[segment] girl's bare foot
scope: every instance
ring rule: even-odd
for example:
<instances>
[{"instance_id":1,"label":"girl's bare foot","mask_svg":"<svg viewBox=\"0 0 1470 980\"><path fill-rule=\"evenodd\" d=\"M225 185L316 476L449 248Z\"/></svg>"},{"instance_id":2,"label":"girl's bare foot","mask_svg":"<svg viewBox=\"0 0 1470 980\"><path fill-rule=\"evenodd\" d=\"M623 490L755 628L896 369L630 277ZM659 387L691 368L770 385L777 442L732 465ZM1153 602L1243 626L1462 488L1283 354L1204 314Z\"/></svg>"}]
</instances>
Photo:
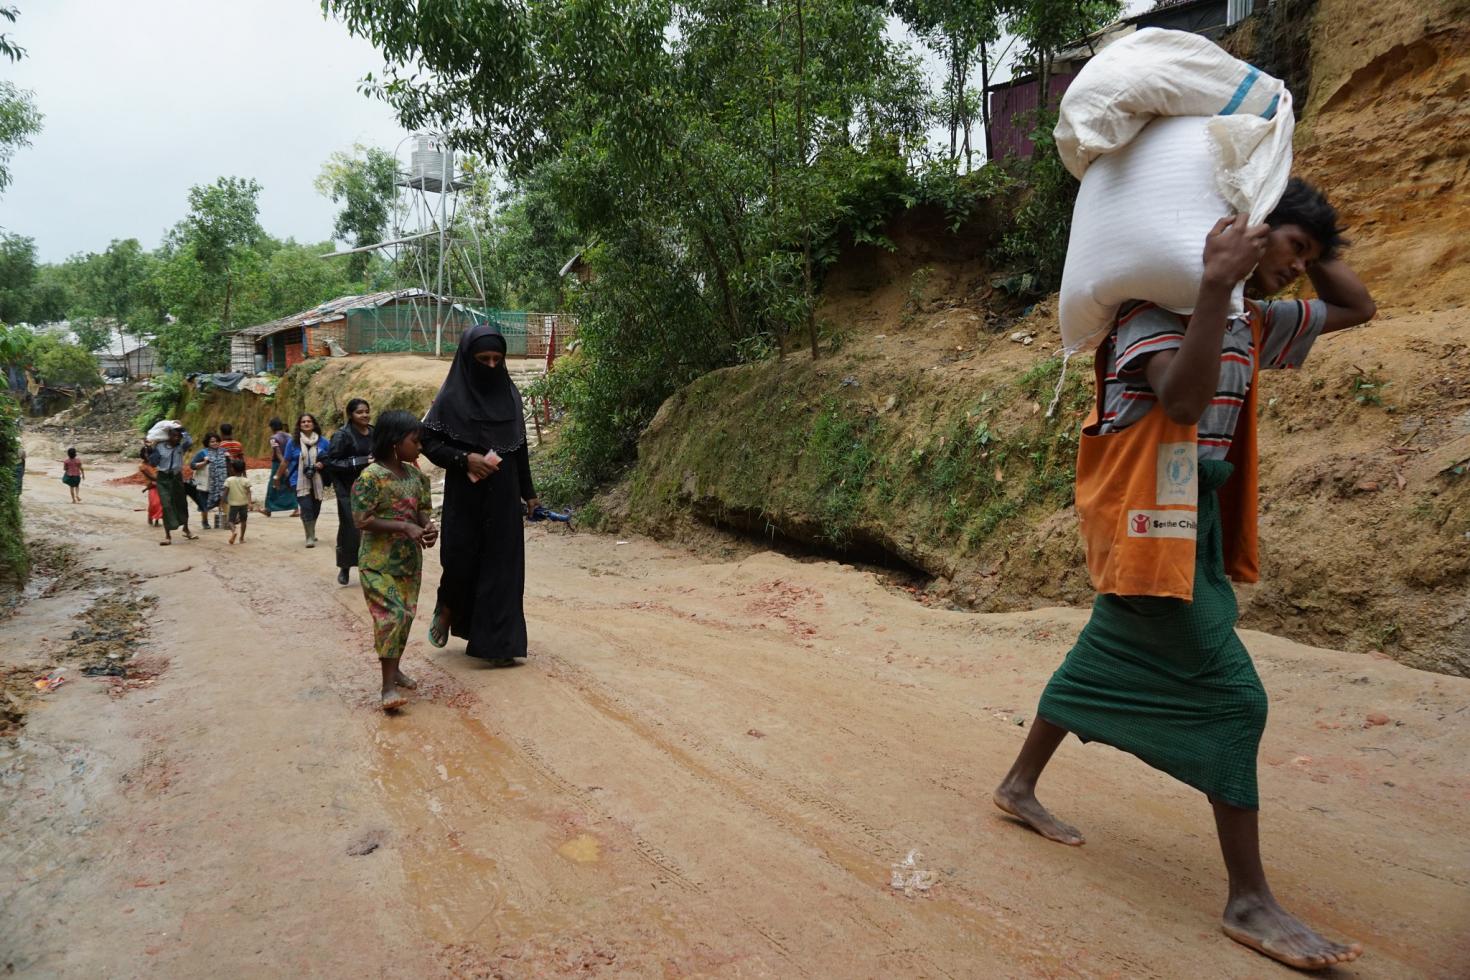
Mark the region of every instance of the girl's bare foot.
<instances>
[{"instance_id":1,"label":"girl's bare foot","mask_svg":"<svg viewBox=\"0 0 1470 980\"><path fill-rule=\"evenodd\" d=\"M396 674L394 683L398 686L410 690L416 690L418 686L417 681L400 671Z\"/></svg>"},{"instance_id":2,"label":"girl's bare foot","mask_svg":"<svg viewBox=\"0 0 1470 980\"><path fill-rule=\"evenodd\" d=\"M1081 846L1086 840L1077 829L1053 817L1038 801L1033 790L1024 790L1003 783L994 793L993 800L998 808L1019 820L1046 838L1070 846Z\"/></svg>"},{"instance_id":3,"label":"girl's bare foot","mask_svg":"<svg viewBox=\"0 0 1470 980\"><path fill-rule=\"evenodd\" d=\"M1357 943L1341 944L1326 939L1284 909L1269 894L1264 896L1244 896L1233 900L1229 903L1222 919L1222 929L1230 938L1275 960L1298 969L1318 969L1355 960L1362 954L1362 946Z\"/></svg>"},{"instance_id":4,"label":"girl's bare foot","mask_svg":"<svg viewBox=\"0 0 1470 980\"><path fill-rule=\"evenodd\" d=\"M382 692L381 697L381 705L384 711L395 710L404 706L407 702L407 698L395 689L391 687Z\"/></svg>"}]
</instances>

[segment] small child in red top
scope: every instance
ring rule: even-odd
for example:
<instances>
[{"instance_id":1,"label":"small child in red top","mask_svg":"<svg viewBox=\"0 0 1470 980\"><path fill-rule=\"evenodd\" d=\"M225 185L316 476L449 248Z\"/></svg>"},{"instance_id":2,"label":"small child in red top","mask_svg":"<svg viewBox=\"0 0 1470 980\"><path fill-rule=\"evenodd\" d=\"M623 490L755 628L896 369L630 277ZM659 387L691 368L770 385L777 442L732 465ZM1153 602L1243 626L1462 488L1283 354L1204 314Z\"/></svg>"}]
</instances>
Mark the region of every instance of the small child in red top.
<instances>
[{"instance_id":1,"label":"small child in red top","mask_svg":"<svg viewBox=\"0 0 1470 980\"><path fill-rule=\"evenodd\" d=\"M233 438L233 427L231 423L221 423L219 427L220 443L219 448L225 453L229 460L236 460L245 461L243 444Z\"/></svg>"},{"instance_id":2,"label":"small child in red top","mask_svg":"<svg viewBox=\"0 0 1470 980\"><path fill-rule=\"evenodd\" d=\"M84 467L82 461L78 456L76 448L71 447L66 450L67 458L63 460L63 471L62 482L68 486L70 494L70 503L80 503L79 486L84 476Z\"/></svg>"}]
</instances>

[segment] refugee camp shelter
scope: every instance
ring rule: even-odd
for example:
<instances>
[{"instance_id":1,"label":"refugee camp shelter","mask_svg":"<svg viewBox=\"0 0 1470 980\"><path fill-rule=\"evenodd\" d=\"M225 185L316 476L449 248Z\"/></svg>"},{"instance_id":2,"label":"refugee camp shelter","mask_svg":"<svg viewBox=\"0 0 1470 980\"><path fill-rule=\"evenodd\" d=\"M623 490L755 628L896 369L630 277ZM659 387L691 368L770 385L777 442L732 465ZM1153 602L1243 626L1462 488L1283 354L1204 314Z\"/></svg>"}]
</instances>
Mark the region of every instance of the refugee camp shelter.
<instances>
[{"instance_id":1,"label":"refugee camp shelter","mask_svg":"<svg viewBox=\"0 0 1470 980\"><path fill-rule=\"evenodd\" d=\"M1158 28L1187 31L1217 40L1231 27L1259 8L1264 10L1272 0L1159 0L1151 9L1117 21L1071 47L1056 53L1047 85L1047 108L1055 110L1070 83L1090 58L1109 44L1144 28ZM1041 102L1041 81L1038 75L1028 73L991 86L989 98L991 146L996 160L1012 157L1029 159L1035 149L1029 137L1036 127L1036 112Z\"/></svg>"},{"instance_id":2,"label":"refugee camp shelter","mask_svg":"<svg viewBox=\"0 0 1470 980\"><path fill-rule=\"evenodd\" d=\"M118 330L113 330L105 347L95 352L100 372L104 378L111 380L117 379L130 380L152 377L160 372L161 368L156 348L151 338L131 335Z\"/></svg>"},{"instance_id":3,"label":"refugee camp shelter","mask_svg":"<svg viewBox=\"0 0 1470 980\"><path fill-rule=\"evenodd\" d=\"M452 355L464 330L478 323L493 322L506 339L509 356L536 357L562 353L577 334L577 319L574 315L481 309L454 298L436 295L418 287L341 297L300 313L235 331L231 336L231 370L245 373L282 372L311 357L404 353Z\"/></svg>"},{"instance_id":4,"label":"refugee camp shelter","mask_svg":"<svg viewBox=\"0 0 1470 980\"><path fill-rule=\"evenodd\" d=\"M413 288L340 297L292 315L235 331L231 336L231 370L252 373L263 371L281 372L310 357L372 353L434 353L437 339L443 350L452 352L462 331L485 316L458 301Z\"/></svg>"}]
</instances>

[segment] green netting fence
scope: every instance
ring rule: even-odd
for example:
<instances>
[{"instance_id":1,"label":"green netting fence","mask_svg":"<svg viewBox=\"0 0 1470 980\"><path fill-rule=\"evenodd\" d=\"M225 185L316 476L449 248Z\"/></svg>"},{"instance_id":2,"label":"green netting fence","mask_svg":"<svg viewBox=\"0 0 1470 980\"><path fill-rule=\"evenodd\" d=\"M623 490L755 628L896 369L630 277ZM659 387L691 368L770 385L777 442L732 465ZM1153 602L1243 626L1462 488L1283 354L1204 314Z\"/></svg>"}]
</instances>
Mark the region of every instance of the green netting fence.
<instances>
[{"instance_id":1,"label":"green netting fence","mask_svg":"<svg viewBox=\"0 0 1470 980\"><path fill-rule=\"evenodd\" d=\"M549 347L555 346L557 354L564 352L568 343L576 337L578 319L572 315L478 309L463 303L437 302L426 299L374 307L349 308L346 312L345 347L351 354L393 353L434 354L436 338L436 325L442 323L441 351L445 356L452 354L464 330L478 323L493 322L506 339L509 357L544 357Z\"/></svg>"}]
</instances>

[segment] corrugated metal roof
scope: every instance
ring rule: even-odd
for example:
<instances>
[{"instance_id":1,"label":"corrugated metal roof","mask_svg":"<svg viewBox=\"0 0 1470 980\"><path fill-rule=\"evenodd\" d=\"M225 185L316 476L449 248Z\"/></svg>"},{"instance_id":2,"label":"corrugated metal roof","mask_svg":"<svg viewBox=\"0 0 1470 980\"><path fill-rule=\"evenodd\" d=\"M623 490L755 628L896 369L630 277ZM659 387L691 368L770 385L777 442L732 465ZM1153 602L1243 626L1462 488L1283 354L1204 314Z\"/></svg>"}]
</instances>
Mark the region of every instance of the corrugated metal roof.
<instances>
[{"instance_id":1,"label":"corrugated metal roof","mask_svg":"<svg viewBox=\"0 0 1470 980\"><path fill-rule=\"evenodd\" d=\"M344 317L347 311L355 308L380 307L396 300L416 298L438 299L445 303L453 303L449 297L437 297L423 289L411 288L345 296L330 300L310 309L272 321L243 328L232 332L234 335L258 339L289 329L312 326L319 323Z\"/></svg>"}]
</instances>

